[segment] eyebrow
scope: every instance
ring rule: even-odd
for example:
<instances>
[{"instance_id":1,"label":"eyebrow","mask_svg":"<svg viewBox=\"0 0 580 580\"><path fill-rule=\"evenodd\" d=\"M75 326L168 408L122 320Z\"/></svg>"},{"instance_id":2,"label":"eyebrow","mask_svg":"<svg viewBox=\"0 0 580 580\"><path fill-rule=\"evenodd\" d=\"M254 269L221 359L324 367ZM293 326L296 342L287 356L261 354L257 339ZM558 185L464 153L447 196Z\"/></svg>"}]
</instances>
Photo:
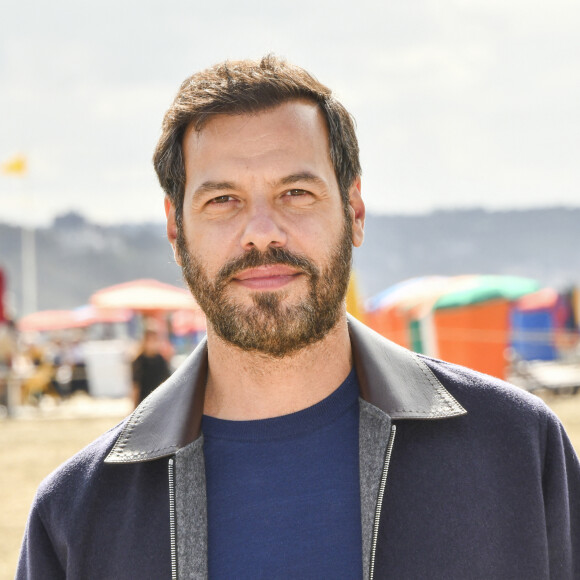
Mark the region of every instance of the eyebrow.
<instances>
[{"instance_id":1,"label":"eyebrow","mask_svg":"<svg viewBox=\"0 0 580 580\"><path fill-rule=\"evenodd\" d=\"M303 182L312 183L320 185L326 185L323 179L307 171L299 172L300 173L291 174L279 180L278 185L290 185L299 182Z\"/></svg>"},{"instance_id":2,"label":"eyebrow","mask_svg":"<svg viewBox=\"0 0 580 580\"><path fill-rule=\"evenodd\" d=\"M197 196L203 193L209 192L235 190L236 188L235 184L231 182L223 181L218 182L212 181L206 181L199 186L194 192L194 196Z\"/></svg>"},{"instance_id":3,"label":"eyebrow","mask_svg":"<svg viewBox=\"0 0 580 580\"><path fill-rule=\"evenodd\" d=\"M319 185L326 185L326 182L322 179L314 174L307 171L295 173L286 176L275 182L275 186L286 186L301 182L312 183ZM194 192L194 196L209 192L230 191L238 189L235 183L227 181L206 181L199 186Z\"/></svg>"}]
</instances>

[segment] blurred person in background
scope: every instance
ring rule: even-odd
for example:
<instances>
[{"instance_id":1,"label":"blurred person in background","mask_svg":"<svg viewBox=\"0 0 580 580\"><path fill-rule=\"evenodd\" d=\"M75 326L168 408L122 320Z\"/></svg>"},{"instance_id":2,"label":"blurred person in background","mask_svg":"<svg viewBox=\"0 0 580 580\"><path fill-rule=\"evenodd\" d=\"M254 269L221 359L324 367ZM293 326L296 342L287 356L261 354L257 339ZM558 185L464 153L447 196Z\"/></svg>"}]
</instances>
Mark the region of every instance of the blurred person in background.
<instances>
[{"instance_id":1,"label":"blurred person in background","mask_svg":"<svg viewBox=\"0 0 580 580\"><path fill-rule=\"evenodd\" d=\"M66 359L66 345L62 338L56 336L50 345L48 353L53 367L52 386L54 390L58 394L61 399L66 399L71 393L72 365Z\"/></svg>"},{"instance_id":2,"label":"blurred person in background","mask_svg":"<svg viewBox=\"0 0 580 580\"><path fill-rule=\"evenodd\" d=\"M207 336L178 370L126 419L43 481L32 507L20 559L18 579L62 578L329 579L570 580L580 577L580 464L558 419L539 399L489 376L402 349L346 314L345 302L353 249L363 242L365 216L358 146L352 118L330 91L304 70L269 55L260 61L226 62L187 78L166 115L153 162L166 197L167 234L186 281L207 318Z\"/></svg>"},{"instance_id":3,"label":"blurred person in background","mask_svg":"<svg viewBox=\"0 0 580 580\"><path fill-rule=\"evenodd\" d=\"M21 353L20 359L21 403L28 404L38 405L44 396L52 393L52 380L54 369L51 360L47 358L44 346L41 343L39 338L35 337L29 344L27 344Z\"/></svg>"},{"instance_id":4,"label":"blurred person in background","mask_svg":"<svg viewBox=\"0 0 580 580\"><path fill-rule=\"evenodd\" d=\"M152 328L146 328L143 337L139 354L132 363L132 377L133 387L132 396L135 408L158 386L164 382L170 375L170 369L167 361L161 353L161 341L158 332Z\"/></svg>"},{"instance_id":5,"label":"blurred person in background","mask_svg":"<svg viewBox=\"0 0 580 580\"><path fill-rule=\"evenodd\" d=\"M71 368L71 374L70 387L71 393L89 393L89 388L86 365L84 346L85 337L83 332L79 331L72 342L68 345L65 351L65 359Z\"/></svg>"}]
</instances>

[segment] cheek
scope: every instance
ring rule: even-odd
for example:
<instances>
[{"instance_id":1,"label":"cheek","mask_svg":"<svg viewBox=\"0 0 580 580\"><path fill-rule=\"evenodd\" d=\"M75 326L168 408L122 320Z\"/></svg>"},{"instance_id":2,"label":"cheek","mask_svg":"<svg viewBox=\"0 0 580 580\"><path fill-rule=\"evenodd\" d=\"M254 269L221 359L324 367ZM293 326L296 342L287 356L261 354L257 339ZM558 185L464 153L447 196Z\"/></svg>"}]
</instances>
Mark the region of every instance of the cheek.
<instances>
[{"instance_id":1,"label":"cheek","mask_svg":"<svg viewBox=\"0 0 580 580\"><path fill-rule=\"evenodd\" d=\"M222 267L232 256L228 254L223 237L212 235L204 235L198 231L195 236L188 237L187 250L190 256L192 256L202 269L206 276L210 279L214 278Z\"/></svg>"},{"instance_id":2,"label":"cheek","mask_svg":"<svg viewBox=\"0 0 580 580\"><path fill-rule=\"evenodd\" d=\"M338 224L341 224L344 220L342 214L338 214L334 211L328 211L296 216L292 216L285 221L286 234L297 243L312 244L319 244L331 240L339 228Z\"/></svg>"},{"instance_id":3,"label":"cheek","mask_svg":"<svg viewBox=\"0 0 580 580\"><path fill-rule=\"evenodd\" d=\"M304 246L307 253L311 253L312 257L319 256L326 256L331 253L333 249L342 237L344 229L344 216L341 214L330 219L320 220L310 225L312 226L304 229L297 235L298 242Z\"/></svg>"},{"instance_id":4,"label":"cheek","mask_svg":"<svg viewBox=\"0 0 580 580\"><path fill-rule=\"evenodd\" d=\"M196 250L199 255L202 252L212 252L219 253L222 249L231 247L234 244L237 234L235 230L235 224L199 219L190 219L188 223L184 224L187 237L191 248Z\"/></svg>"}]
</instances>

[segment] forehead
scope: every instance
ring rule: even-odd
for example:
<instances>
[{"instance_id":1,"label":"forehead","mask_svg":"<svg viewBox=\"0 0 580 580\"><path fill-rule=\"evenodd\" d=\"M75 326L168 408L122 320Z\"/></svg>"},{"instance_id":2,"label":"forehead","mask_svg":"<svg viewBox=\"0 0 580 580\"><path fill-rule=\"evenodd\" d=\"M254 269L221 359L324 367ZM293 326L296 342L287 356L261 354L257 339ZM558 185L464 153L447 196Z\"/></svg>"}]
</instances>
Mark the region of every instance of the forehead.
<instances>
[{"instance_id":1,"label":"forehead","mask_svg":"<svg viewBox=\"0 0 580 580\"><path fill-rule=\"evenodd\" d=\"M183 149L186 168L186 176L190 177L192 171L207 168L213 163L224 162L241 165L249 169L255 163L265 160L276 164L276 160L309 158L313 163L330 163L330 149L327 125L323 114L316 103L300 99L286 102L280 105L254 113L234 114L218 114L206 121L199 131L192 124L186 130L183 141Z\"/></svg>"}]
</instances>

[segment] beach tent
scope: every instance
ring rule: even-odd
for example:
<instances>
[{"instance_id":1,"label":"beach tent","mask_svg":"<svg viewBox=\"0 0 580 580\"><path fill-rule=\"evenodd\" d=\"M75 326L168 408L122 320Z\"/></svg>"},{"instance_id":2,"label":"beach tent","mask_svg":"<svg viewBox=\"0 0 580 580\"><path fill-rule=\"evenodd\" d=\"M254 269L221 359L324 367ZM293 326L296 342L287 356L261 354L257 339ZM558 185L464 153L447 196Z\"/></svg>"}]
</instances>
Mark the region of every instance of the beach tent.
<instances>
[{"instance_id":1,"label":"beach tent","mask_svg":"<svg viewBox=\"0 0 580 580\"><path fill-rule=\"evenodd\" d=\"M454 290L462 289L471 284L472 280L478 276L472 275L450 277L438 276L417 277L399 283L383 291L367 301L367 317L369 325L378 332L404 347L423 353L432 355L438 349L434 343L432 313L434 305L441 296Z\"/></svg>"},{"instance_id":2,"label":"beach tent","mask_svg":"<svg viewBox=\"0 0 580 580\"><path fill-rule=\"evenodd\" d=\"M526 296L514 303L510 314L512 334L512 348L519 358L525 360L555 360L560 357L561 352L574 349L579 341L573 318L573 292L559 294L555 289L546 288Z\"/></svg>"},{"instance_id":3,"label":"beach tent","mask_svg":"<svg viewBox=\"0 0 580 580\"><path fill-rule=\"evenodd\" d=\"M506 353L510 343L510 304L516 300L539 289L539 285L536 281L525 278L509 276L487 276L483 275L473 279L471 284L464 288L445 294L438 299L433 309L434 324L437 338L437 352L433 354L444 360L463 365L488 374L502 378L506 377Z\"/></svg>"},{"instance_id":4,"label":"beach tent","mask_svg":"<svg viewBox=\"0 0 580 580\"><path fill-rule=\"evenodd\" d=\"M436 296L449 282L449 278L441 276L427 276L412 278L398 283L384 290L367 300L365 305L366 313L366 322L372 329L400 345L417 351L422 352L418 344L413 344L412 332L411 328L415 323L409 311L409 306L424 303L427 297Z\"/></svg>"},{"instance_id":5,"label":"beach tent","mask_svg":"<svg viewBox=\"0 0 580 580\"><path fill-rule=\"evenodd\" d=\"M538 283L530 279L508 276L464 275L466 276L417 278L400 284L378 295L367 303L372 310L367 317L370 326L392 340L415 351L473 368L500 377L505 378L505 352L509 345L509 315L511 302L539 289Z\"/></svg>"},{"instance_id":6,"label":"beach tent","mask_svg":"<svg viewBox=\"0 0 580 580\"><path fill-rule=\"evenodd\" d=\"M525 360L554 360L558 357L555 341L555 331L558 325L558 307L560 302L558 293L554 289L546 288L535 293L527 295L514 303L510 313L511 328L512 334L511 345L518 358Z\"/></svg>"}]
</instances>

